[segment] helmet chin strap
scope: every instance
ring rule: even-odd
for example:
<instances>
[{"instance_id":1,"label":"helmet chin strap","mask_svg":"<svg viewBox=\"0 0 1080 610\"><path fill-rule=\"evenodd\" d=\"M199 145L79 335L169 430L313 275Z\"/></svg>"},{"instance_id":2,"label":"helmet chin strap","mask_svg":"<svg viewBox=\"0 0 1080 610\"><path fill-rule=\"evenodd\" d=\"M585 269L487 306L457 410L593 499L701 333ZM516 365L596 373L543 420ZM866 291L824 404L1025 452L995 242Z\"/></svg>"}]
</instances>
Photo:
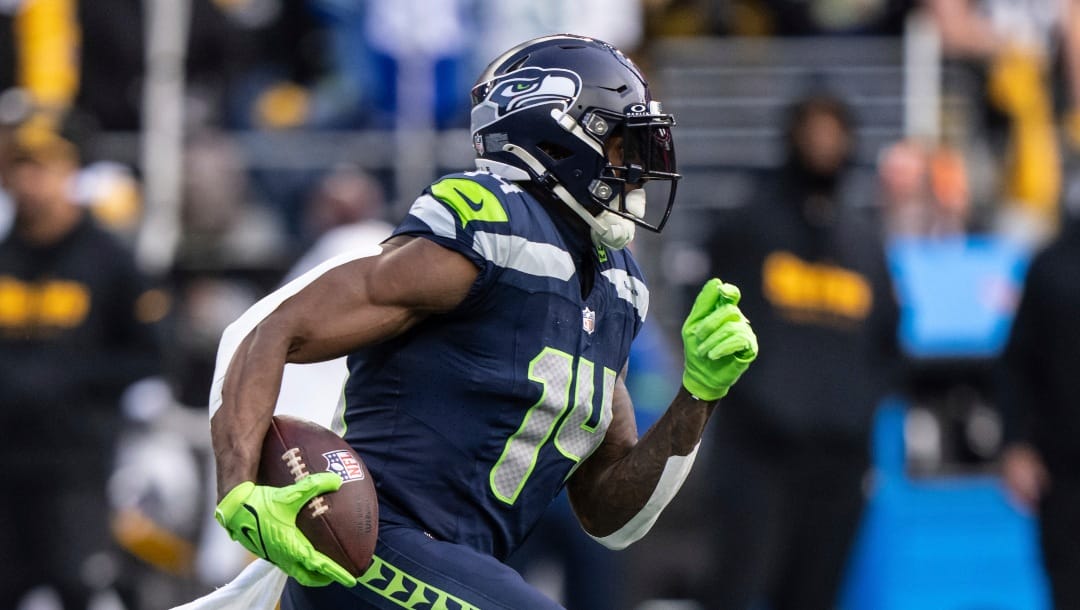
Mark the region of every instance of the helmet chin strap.
<instances>
[{"instance_id":1,"label":"helmet chin strap","mask_svg":"<svg viewBox=\"0 0 1080 610\"><path fill-rule=\"evenodd\" d=\"M594 244L617 250L624 248L634 238L636 227L634 222L619 215L606 210L595 216L574 199L572 195L560 184L556 183L550 190L590 227L590 233ZM505 144L502 149L520 158L539 177L548 172L541 163L527 151L513 144ZM639 189L625 194L627 211L639 217L643 216L645 205L645 192Z\"/></svg>"},{"instance_id":2,"label":"helmet chin strap","mask_svg":"<svg viewBox=\"0 0 1080 610\"><path fill-rule=\"evenodd\" d=\"M591 236L595 244L618 250L623 248L634 238L637 226L633 221L612 212L605 210L596 217L592 217L602 229L591 223ZM627 212L639 218L644 217L646 195L644 190L637 189L623 194L625 207ZM574 202L582 212L589 214L582 207Z\"/></svg>"},{"instance_id":3,"label":"helmet chin strap","mask_svg":"<svg viewBox=\"0 0 1080 610\"><path fill-rule=\"evenodd\" d=\"M634 222L608 211L604 211L595 218L602 229L598 229L594 226L591 230L591 236L594 244L617 250L624 248L635 237L636 226Z\"/></svg>"}]
</instances>

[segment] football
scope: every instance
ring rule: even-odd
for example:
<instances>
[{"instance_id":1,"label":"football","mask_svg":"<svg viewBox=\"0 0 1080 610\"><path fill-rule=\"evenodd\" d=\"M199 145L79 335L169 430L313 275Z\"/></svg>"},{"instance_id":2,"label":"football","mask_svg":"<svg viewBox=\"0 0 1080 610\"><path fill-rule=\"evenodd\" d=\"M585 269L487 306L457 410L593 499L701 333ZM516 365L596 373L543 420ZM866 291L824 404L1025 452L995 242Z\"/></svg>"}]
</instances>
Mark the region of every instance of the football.
<instances>
[{"instance_id":1,"label":"football","mask_svg":"<svg viewBox=\"0 0 1080 610\"><path fill-rule=\"evenodd\" d=\"M263 442L257 483L262 485L287 486L307 475L325 471L340 475L344 482L338 491L315 497L302 509L297 518L298 527L316 549L333 559L354 576L360 576L369 566L374 551L378 529L377 496L372 478L362 460L346 441L328 429L313 422L290 416L274 416Z\"/></svg>"}]
</instances>

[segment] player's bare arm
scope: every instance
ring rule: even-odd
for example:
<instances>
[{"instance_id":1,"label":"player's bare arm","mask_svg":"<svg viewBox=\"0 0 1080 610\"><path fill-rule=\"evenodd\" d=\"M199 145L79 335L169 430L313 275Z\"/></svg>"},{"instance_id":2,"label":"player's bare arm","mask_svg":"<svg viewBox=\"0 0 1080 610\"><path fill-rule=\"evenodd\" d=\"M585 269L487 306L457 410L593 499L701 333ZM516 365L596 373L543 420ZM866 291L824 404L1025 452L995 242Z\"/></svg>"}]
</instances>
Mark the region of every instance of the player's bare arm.
<instances>
[{"instance_id":1,"label":"player's bare arm","mask_svg":"<svg viewBox=\"0 0 1080 610\"><path fill-rule=\"evenodd\" d=\"M464 257L424 239L397 237L385 243L381 255L358 259L333 268L281 304L244 338L229 366L222 392L222 405L211 420L212 439L218 470L218 498L240 483L255 480L261 444L272 415L285 364L327 360L402 333L431 314L451 310L464 299L479 271Z\"/></svg>"},{"instance_id":2,"label":"player's bare arm","mask_svg":"<svg viewBox=\"0 0 1080 610\"><path fill-rule=\"evenodd\" d=\"M623 526L642 510L652 496L670 457L690 455L697 447L716 402L697 400L683 388L664 414L639 441L631 399L620 374L613 397L613 416L604 441L580 467L568 483L568 493L575 512L585 530L594 537L601 538L611 534Z\"/></svg>"}]
</instances>

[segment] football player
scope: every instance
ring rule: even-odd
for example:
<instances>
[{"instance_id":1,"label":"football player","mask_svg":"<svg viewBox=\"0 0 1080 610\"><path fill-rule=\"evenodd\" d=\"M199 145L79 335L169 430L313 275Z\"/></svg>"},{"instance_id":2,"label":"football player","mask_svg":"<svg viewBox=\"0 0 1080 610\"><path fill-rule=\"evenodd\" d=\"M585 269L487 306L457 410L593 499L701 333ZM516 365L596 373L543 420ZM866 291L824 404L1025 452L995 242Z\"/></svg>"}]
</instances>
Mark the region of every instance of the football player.
<instances>
[{"instance_id":1,"label":"football player","mask_svg":"<svg viewBox=\"0 0 1080 610\"><path fill-rule=\"evenodd\" d=\"M682 388L662 417L640 439L624 379L630 345L649 311L649 290L627 246L639 226L659 232L671 211L677 178L671 116L663 112L638 68L622 52L598 40L561 34L525 42L494 60L472 89L472 130L478 169L443 177L427 188L376 256L336 258L270 295L225 331L210 403L220 502L215 516L234 538L291 575L281 598L282 608L475 608L542 609L559 607L503 564L564 485L583 528L602 545L621 550L645 535L680 487L694 460L703 430L714 407L757 355L756 337L738 308L739 290L714 278L703 287L683 327L685 366ZM335 424L368 465L378 486L380 519L379 540L371 567L357 579L314 549L293 524L298 501L341 486L336 476L319 474L282 489L255 483L262 440L270 421L285 363L319 361L347 354L350 373Z\"/></svg>"}]
</instances>

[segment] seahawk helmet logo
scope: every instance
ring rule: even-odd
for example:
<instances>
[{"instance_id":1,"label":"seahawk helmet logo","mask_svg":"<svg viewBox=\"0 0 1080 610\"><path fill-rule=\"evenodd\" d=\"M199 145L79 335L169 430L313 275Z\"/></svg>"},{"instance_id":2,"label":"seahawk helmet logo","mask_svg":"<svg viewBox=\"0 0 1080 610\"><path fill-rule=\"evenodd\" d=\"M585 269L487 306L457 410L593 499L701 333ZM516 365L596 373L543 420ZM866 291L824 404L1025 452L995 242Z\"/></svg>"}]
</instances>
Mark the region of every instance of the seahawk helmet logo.
<instances>
[{"instance_id":1,"label":"seahawk helmet logo","mask_svg":"<svg viewBox=\"0 0 1080 610\"><path fill-rule=\"evenodd\" d=\"M487 83L485 96L472 110L472 131L475 132L513 113L541 105L554 105L564 112L575 102L582 88L581 77L576 73L567 69L527 67L503 75Z\"/></svg>"}]
</instances>

